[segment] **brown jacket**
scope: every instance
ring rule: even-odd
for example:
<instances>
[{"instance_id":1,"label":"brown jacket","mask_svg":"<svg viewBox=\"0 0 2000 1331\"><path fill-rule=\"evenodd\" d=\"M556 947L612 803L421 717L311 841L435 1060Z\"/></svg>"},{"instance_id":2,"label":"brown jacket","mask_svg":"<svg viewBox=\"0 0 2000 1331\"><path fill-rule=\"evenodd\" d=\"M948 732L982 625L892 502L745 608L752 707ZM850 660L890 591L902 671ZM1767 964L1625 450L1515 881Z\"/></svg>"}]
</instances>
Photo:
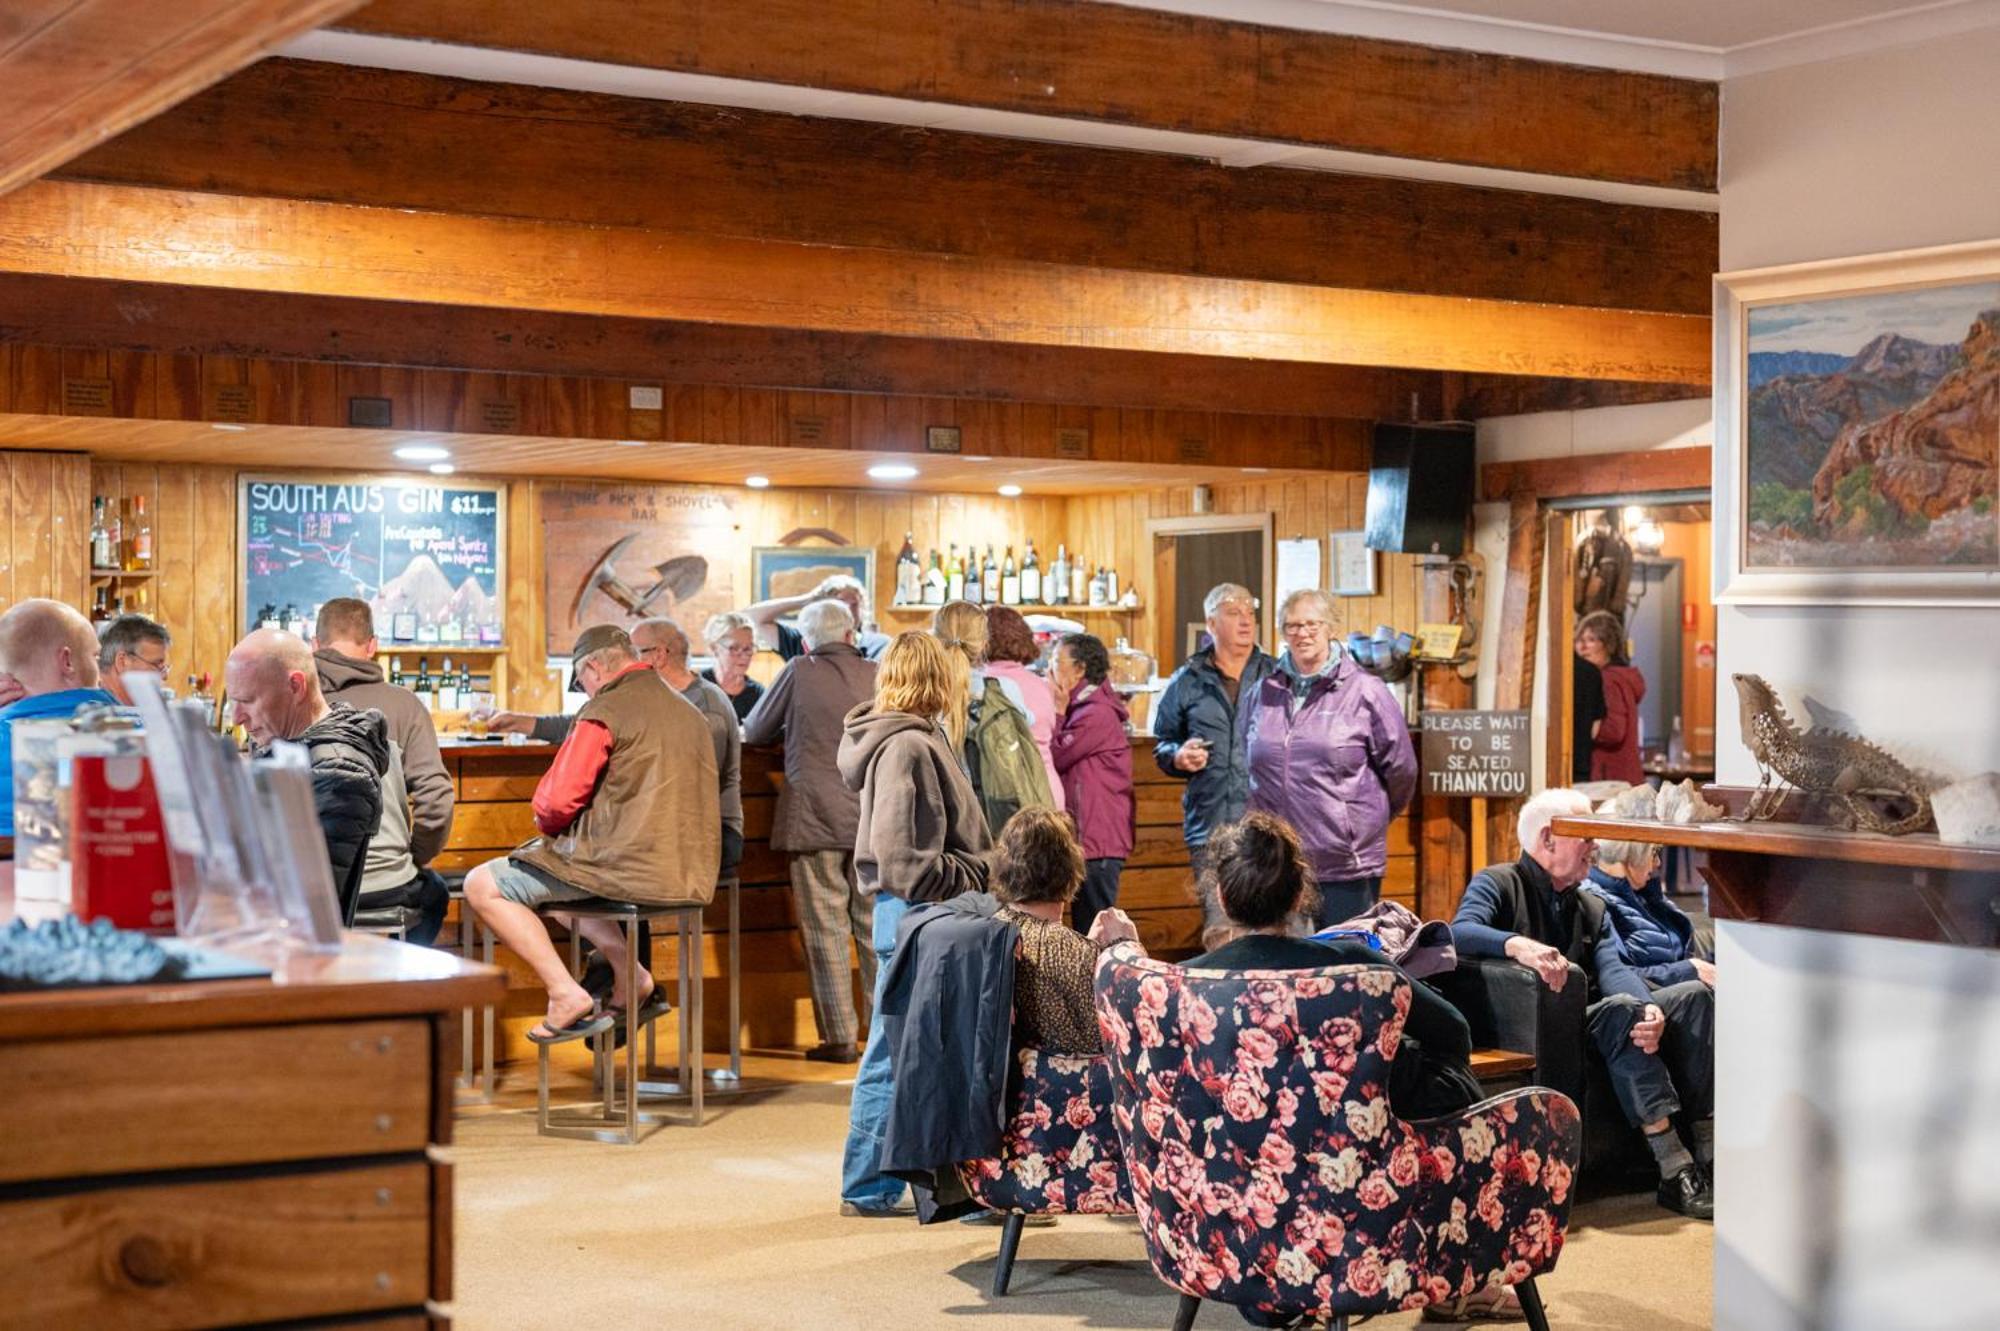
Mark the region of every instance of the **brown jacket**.
<instances>
[{"instance_id":1,"label":"brown jacket","mask_svg":"<svg viewBox=\"0 0 2000 1331\"><path fill-rule=\"evenodd\" d=\"M591 803L561 835L533 837L512 855L576 887L608 899L651 904L706 904L713 898L719 870L721 829L716 758L705 716L649 670L633 670L610 681L577 713L577 720L603 724L613 737L610 756Z\"/></svg>"},{"instance_id":2,"label":"brown jacket","mask_svg":"<svg viewBox=\"0 0 2000 1331\"><path fill-rule=\"evenodd\" d=\"M389 740L399 746L410 811L408 819L408 851L417 866L427 865L444 847L452 825L455 801L454 785L442 761L434 724L428 708L411 690L385 683L383 669L378 662L357 660L327 649L315 652L315 662L323 693L329 703L344 702L358 709L372 708L384 714Z\"/></svg>"},{"instance_id":3,"label":"brown jacket","mask_svg":"<svg viewBox=\"0 0 2000 1331\"><path fill-rule=\"evenodd\" d=\"M854 859L858 891L868 897L881 891L909 902L942 901L985 889L991 843L984 814L960 760L937 723L904 712L878 710L872 701L849 713L838 759L843 779L861 796Z\"/></svg>"},{"instance_id":4,"label":"brown jacket","mask_svg":"<svg viewBox=\"0 0 2000 1331\"><path fill-rule=\"evenodd\" d=\"M778 795L771 837L772 849L794 853L829 850L854 851L860 798L842 779L836 760L848 712L873 698L877 666L848 643L829 643L790 661L744 723L745 745L783 744L784 782Z\"/></svg>"}]
</instances>

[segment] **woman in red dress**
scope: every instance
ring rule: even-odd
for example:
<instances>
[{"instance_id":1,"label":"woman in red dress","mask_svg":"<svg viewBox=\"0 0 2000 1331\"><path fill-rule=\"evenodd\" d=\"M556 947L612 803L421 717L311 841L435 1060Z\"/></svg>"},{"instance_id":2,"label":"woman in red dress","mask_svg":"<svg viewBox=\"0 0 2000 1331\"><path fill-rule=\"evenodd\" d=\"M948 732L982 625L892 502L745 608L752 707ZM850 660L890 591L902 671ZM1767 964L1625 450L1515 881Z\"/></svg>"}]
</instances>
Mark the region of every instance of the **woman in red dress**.
<instances>
[{"instance_id":1,"label":"woman in red dress","mask_svg":"<svg viewBox=\"0 0 2000 1331\"><path fill-rule=\"evenodd\" d=\"M1605 715L1592 726L1592 747L1589 773L1591 781L1618 780L1634 786L1646 780L1639 752L1639 728L1638 705L1645 695L1645 681L1640 671L1628 662L1622 622L1610 612L1598 611L1585 616L1577 625L1575 653L1597 667L1602 675Z\"/></svg>"}]
</instances>

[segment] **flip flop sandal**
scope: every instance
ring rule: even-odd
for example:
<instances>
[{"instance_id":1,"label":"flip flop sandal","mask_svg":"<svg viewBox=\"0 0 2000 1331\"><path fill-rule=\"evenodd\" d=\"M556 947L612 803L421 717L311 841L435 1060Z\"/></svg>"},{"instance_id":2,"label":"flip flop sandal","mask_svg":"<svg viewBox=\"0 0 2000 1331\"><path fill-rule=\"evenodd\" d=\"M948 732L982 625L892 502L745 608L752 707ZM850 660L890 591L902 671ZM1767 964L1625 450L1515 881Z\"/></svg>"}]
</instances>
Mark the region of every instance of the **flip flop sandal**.
<instances>
[{"instance_id":1,"label":"flip flop sandal","mask_svg":"<svg viewBox=\"0 0 2000 1331\"><path fill-rule=\"evenodd\" d=\"M528 1040L539 1045L551 1045L594 1036L611 1027L615 1019L609 1011L593 1011L585 1014L566 1026L552 1030L547 1027L546 1019L527 1033Z\"/></svg>"}]
</instances>

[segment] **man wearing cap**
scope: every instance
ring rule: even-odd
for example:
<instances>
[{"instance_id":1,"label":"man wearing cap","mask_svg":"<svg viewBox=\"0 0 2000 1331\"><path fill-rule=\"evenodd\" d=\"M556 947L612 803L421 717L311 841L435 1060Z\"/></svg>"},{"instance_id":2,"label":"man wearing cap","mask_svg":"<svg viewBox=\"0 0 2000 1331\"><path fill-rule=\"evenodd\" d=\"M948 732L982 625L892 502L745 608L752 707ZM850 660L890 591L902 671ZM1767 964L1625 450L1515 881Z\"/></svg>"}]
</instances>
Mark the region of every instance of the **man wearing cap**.
<instances>
[{"instance_id":1,"label":"man wearing cap","mask_svg":"<svg viewBox=\"0 0 2000 1331\"><path fill-rule=\"evenodd\" d=\"M705 904L713 898L720 857L720 809L715 754L704 717L639 658L629 634L610 624L586 628L573 647L572 689L589 696L533 796L533 811L540 834L505 857L478 866L466 877L465 897L496 936L533 968L549 994L545 1021L529 1033L531 1040L546 1042L592 1032L606 1024L590 994L572 977L536 913L537 907L596 898L650 904ZM611 920L586 918L572 921L612 966L612 1009L649 1001L658 989L649 973L637 974L637 994L624 992L627 955L621 930Z\"/></svg>"}]
</instances>

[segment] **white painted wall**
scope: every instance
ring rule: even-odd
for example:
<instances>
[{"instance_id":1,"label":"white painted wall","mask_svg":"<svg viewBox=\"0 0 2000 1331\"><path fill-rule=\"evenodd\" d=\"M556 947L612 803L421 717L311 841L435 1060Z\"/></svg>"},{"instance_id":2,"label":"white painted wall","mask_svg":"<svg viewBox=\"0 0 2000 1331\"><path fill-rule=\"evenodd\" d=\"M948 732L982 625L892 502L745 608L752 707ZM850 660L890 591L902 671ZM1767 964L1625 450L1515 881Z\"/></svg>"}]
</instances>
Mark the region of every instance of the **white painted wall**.
<instances>
[{"instance_id":1,"label":"white painted wall","mask_svg":"<svg viewBox=\"0 0 2000 1331\"><path fill-rule=\"evenodd\" d=\"M2000 1104L2000 954L1742 924L1720 928L1716 1326L1736 1331L1785 1331L1793 1327L1943 1328L2000 1326L2000 1172L1993 1105ZM1986 239L2000 234L2000 27L1941 41L1727 81L1723 89L1721 251L1726 270ZM2000 766L2000 608L1723 607L1718 618L1719 669L1765 674L1795 705L1805 691L1854 715L1870 736L1923 763L1966 774ZM1719 780L1732 784L1755 780L1728 694L1718 705Z\"/></svg>"}]
</instances>

